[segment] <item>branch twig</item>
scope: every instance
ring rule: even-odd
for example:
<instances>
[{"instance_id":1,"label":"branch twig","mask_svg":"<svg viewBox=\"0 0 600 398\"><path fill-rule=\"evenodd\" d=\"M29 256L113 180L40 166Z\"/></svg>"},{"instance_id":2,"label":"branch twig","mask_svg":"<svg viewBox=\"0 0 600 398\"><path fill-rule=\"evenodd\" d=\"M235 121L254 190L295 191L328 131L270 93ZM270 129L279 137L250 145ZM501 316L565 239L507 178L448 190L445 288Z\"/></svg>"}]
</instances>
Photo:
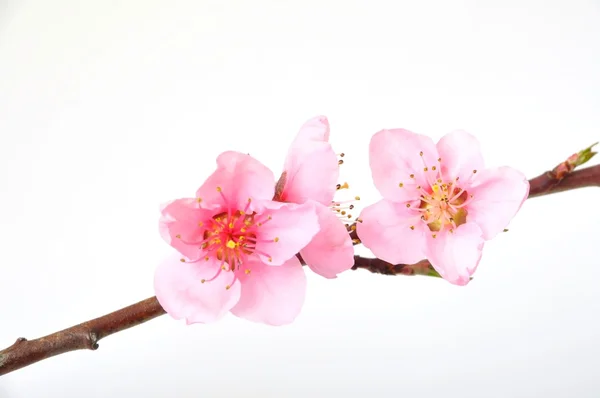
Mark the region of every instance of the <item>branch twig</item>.
<instances>
[{"instance_id":1,"label":"branch twig","mask_svg":"<svg viewBox=\"0 0 600 398\"><path fill-rule=\"evenodd\" d=\"M35 340L28 340L20 337L12 346L0 351L0 375L4 375L42 360L68 352L83 349L94 350L98 348L98 341L105 337L151 320L165 313L155 296L109 314ZM530 180L530 193L528 199L541 196L586 187L600 187L600 165L573 171L575 167L581 165L595 154L589 148L572 156L552 170ZM391 264L379 259L355 256L355 264L352 269L364 269L374 273L389 275L425 275L436 276L427 260L423 260L415 264ZM356 239L356 230L351 230L351 236Z\"/></svg>"}]
</instances>

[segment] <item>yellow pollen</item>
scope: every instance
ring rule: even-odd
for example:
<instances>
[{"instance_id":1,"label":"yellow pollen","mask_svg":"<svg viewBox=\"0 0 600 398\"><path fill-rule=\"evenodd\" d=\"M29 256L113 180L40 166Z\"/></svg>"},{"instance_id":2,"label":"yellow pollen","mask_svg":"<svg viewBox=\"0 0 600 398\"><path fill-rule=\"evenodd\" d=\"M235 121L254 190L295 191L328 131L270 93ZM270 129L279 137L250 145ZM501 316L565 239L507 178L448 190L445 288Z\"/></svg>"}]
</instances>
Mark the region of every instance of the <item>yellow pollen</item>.
<instances>
[{"instance_id":1,"label":"yellow pollen","mask_svg":"<svg viewBox=\"0 0 600 398\"><path fill-rule=\"evenodd\" d=\"M222 190L223 189L219 186L216 187L217 192L221 192Z\"/></svg>"},{"instance_id":2,"label":"yellow pollen","mask_svg":"<svg viewBox=\"0 0 600 398\"><path fill-rule=\"evenodd\" d=\"M229 290L231 287L232 286L228 285L224 288L227 290Z\"/></svg>"},{"instance_id":3,"label":"yellow pollen","mask_svg":"<svg viewBox=\"0 0 600 398\"><path fill-rule=\"evenodd\" d=\"M251 273L251 270L250 269L246 269L245 272L246 276L247 275Z\"/></svg>"},{"instance_id":4,"label":"yellow pollen","mask_svg":"<svg viewBox=\"0 0 600 398\"><path fill-rule=\"evenodd\" d=\"M401 181L399 184L399 188L400 186L402 188L404 185Z\"/></svg>"},{"instance_id":5,"label":"yellow pollen","mask_svg":"<svg viewBox=\"0 0 600 398\"><path fill-rule=\"evenodd\" d=\"M438 192L439 188L440 187L436 184L435 183L432 187L432 189L434 192Z\"/></svg>"},{"instance_id":6,"label":"yellow pollen","mask_svg":"<svg viewBox=\"0 0 600 398\"><path fill-rule=\"evenodd\" d=\"M410 203L407 203L406 206L408 208L410 208L411 204L410 206Z\"/></svg>"},{"instance_id":7,"label":"yellow pollen","mask_svg":"<svg viewBox=\"0 0 600 398\"><path fill-rule=\"evenodd\" d=\"M269 215L267 218L269 220L273 219L271 218L273 217Z\"/></svg>"},{"instance_id":8,"label":"yellow pollen","mask_svg":"<svg viewBox=\"0 0 600 398\"><path fill-rule=\"evenodd\" d=\"M181 258L180 261L184 263L186 262L184 258Z\"/></svg>"},{"instance_id":9,"label":"yellow pollen","mask_svg":"<svg viewBox=\"0 0 600 398\"><path fill-rule=\"evenodd\" d=\"M359 196L355 196L355 200L360 200L360 197Z\"/></svg>"},{"instance_id":10,"label":"yellow pollen","mask_svg":"<svg viewBox=\"0 0 600 398\"><path fill-rule=\"evenodd\" d=\"M205 279L201 279L201 283L205 283L207 281Z\"/></svg>"},{"instance_id":11,"label":"yellow pollen","mask_svg":"<svg viewBox=\"0 0 600 398\"><path fill-rule=\"evenodd\" d=\"M437 169L436 166L432 166L432 170L435 171Z\"/></svg>"},{"instance_id":12,"label":"yellow pollen","mask_svg":"<svg viewBox=\"0 0 600 398\"><path fill-rule=\"evenodd\" d=\"M199 222L198 225L200 227L202 227L203 226L203 222Z\"/></svg>"},{"instance_id":13,"label":"yellow pollen","mask_svg":"<svg viewBox=\"0 0 600 398\"><path fill-rule=\"evenodd\" d=\"M233 228L234 226L233 222L230 222L228 226L229 228Z\"/></svg>"},{"instance_id":14,"label":"yellow pollen","mask_svg":"<svg viewBox=\"0 0 600 398\"><path fill-rule=\"evenodd\" d=\"M229 249L234 249L236 247L236 243L232 240L229 240L226 245Z\"/></svg>"},{"instance_id":15,"label":"yellow pollen","mask_svg":"<svg viewBox=\"0 0 600 398\"><path fill-rule=\"evenodd\" d=\"M199 203L203 202L202 201L202 198L199 197L195 200Z\"/></svg>"},{"instance_id":16,"label":"yellow pollen","mask_svg":"<svg viewBox=\"0 0 600 398\"><path fill-rule=\"evenodd\" d=\"M425 172L429 170L428 169L426 166L424 169Z\"/></svg>"},{"instance_id":17,"label":"yellow pollen","mask_svg":"<svg viewBox=\"0 0 600 398\"><path fill-rule=\"evenodd\" d=\"M176 235L177 240L178 239L181 239L181 235L177 234L179 235Z\"/></svg>"},{"instance_id":18,"label":"yellow pollen","mask_svg":"<svg viewBox=\"0 0 600 398\"><path fill-rule=\"evenodd\" d=\"M272 262L272 258L270 256L268 259L269 262Z\"/></svg>"},{"instance_id":19,"label":"yellow pollen","mask_svg":"<svg viewBox=\"0 0 600 398\"><path fill-rule=\"evenodd\" d=\"M349 184L346 182L345 182L341 185L340 185L339 189L347 189L349 188Z\"/></svg>"},{"instance_id":20,"label":"yellow pollen","mask_svg":"<svg viewBox=\"0 0 600 398\"><path fill-rule=\"evenodd\" d=\"M227 271L227 268L224 264L222 267L221 265L221 270L226 271Z\"/></svg>"},{"instance_id":21,"label":"yellow pollen","mask_svg":"<svg viewBox=\"0 0 600 398\"><path fill-rule=\"evenodd\" d=\"M209 257L207 256L203 259L205 259L205 261L209 261Z\"/></svg>"},{"instance_id":22,"label":"yellow pollen","mask_svg":"<svg viewBox=\"0 0 600 398\"><path fill-rule=\"evenodd\" d=\"M419 186L418 184L417 189L419 189L420 191L421 187L420 184Z\"/></svg>"},{"instance_id":23,"label":"yellow pollen","mask_svg":"<svg viewBox=\"0 0 600 398\"><path fill-rule=\"evenodd\" d=\"M436 234L432 234L432 237L435 238L438 236Z\"/></svg>"},{"instance_id":24,"label":"yellow pollen","mask_svg":"<svg viewBox=\"0 0 600 398\"><path fill-rule=\"evenodd\" d=\"M410 229L413 230L416 228L414 226L410 226Z\"/></svg>"},{"instance_id":25,"label":"yellow pollen","mask_svg":"<svg viewBox=\"0 0 600 398\"><path fill-rule=\"evenodd\" d=\"M279 237L275 237L274 240L274 242L278 242L279 241Z\"/></svg>"}]
</instances>

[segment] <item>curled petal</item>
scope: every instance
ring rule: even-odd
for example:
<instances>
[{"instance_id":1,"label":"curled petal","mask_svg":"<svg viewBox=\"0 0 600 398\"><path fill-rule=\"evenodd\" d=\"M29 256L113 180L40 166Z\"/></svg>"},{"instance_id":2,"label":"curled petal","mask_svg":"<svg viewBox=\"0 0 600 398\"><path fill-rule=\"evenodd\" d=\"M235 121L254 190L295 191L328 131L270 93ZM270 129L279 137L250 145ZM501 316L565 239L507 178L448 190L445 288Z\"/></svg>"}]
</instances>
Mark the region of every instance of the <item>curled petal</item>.
<instances>
[{"instance_id":1,"label":"curled petal","mask_svg":"<svg viewBox=\"0 0 600 398\"><path fill-rule=\"evenodd\" d=\"M256 248L262 261L269 265L280 265L293 257L310 242L318 232L320 228L314 202L307 202L301 205L296 204L267 201L261 203L265 210L258 218L262 223L258 230Z\"/></svg>"},{"instance_id":2,"label":"curled petal","mask_svg":"<svg viewBox=\"0 0 600 398\"><path fill-rule=\"evenodd\" d=\"M428 234L427 245L427 257L436 271L445 279L451 283L457 285L466 285L470 280L471 275L475 272L481 258L484 241L481 230L476 223L468 222L460 226L451 233L447 230L437 234L436 238L432 238L432 234Z\"/></svg>"},{"instance_id":3,"label":"curled petal","mask_svg":"<svg viewBox=\"0 0 600 398\"><path fill-rule=\"evenodd\" d=\"M494 237L505 228L516 214L528 196L530 187L527 179L521 172L509 167L501 167L493 169L488 169L476 174L468 193L473 194L473 199L467 208L468 213L467 220L477 223L482 230L484 239L488 240Z\"/></svg>"},{"instance_id":4,"label":"curled petal","mask_svg":"<svg viewBox=\"0 0 600 398\"><path fill-rule=\"evenodd\" d=\"M178 256L173 256L160 264L155 273L154 284L156 297L161 305L169 315L176 319L186 319L187 324L198 323L210 323L222 318L240 299L240 281L235 281L228 290L226 288L233 280L233 273L222 271L213 281L202 283L202 279L210 279L216 275L220 267L220 262L212 260L195 263L182 263Z\"/></svg>"},{"instance_id":5,"label":"curled petal","mask_svg":"<svg viewBox=\"0 0 600 398\"><path fill-rule=\"evenodd\" d=\"M240 280L242 285L240 300L231 311L234 315L248 320L277 326L292 323L300 312L305 300L306 288L306 276L298 259L295 256L277 267L269 266L257 261L245 265L252 271L248 274L240 274Z\"/></svg>"},{"instance_id":6,"label":"curled petal","mask_svg":"<svg viewBox=\"0 0 600 398\"><path fill-rule=\"evenodd\" d=\"M438 157L437 150L431 138L403 129L381 130L373 136L371 140L369 150L370 165L374 184L384 198L396 202L404 202L417 199L420 193L416 186L426 186L430 183L423 168L438 165Z\"/></svg>"},{"instance_id":7,"label":"curled petal","mask_svg":"<svg viewBox=\"0 0 600 398\"><path fill-rule=\"evenodd\" d=\"M337 274L350 269L354 263L354 248L348 231L345 226L338 218L331 208L321 205L317 205L316 208L320 226L320 230L306 247L300 251L300 254L308 266L316 273L327 278L335 278Z\"/></svg>"},{"instance_id":8,"label":"curled petal","mask_svg":"<svg viewBox=\"0 0 600 398\"><path fill-rule=\"evenodd\" d=\"M460 180L466 181L473 176L473 170L484 170L484 162L479 143L477 139L471 134L461 130L457 130L447 134L439 140L436 146L441 159L441 166L443 175L452 179L459 177Z\"/></svg>"},{"instance_id":9,"label":"curled petal","mask_svg":"<svg viewBox=\"0 0 600 398\"><path fill-rule=\"evenodd\" d=\"M396 203L384 199L365 208L359 218L363 220L357 224L357 233L364 246L370 249L375 256L393 264L403 263L408 264L416 263L425 257L425 225L420 219L420 213L406 207L406 203ZM417 206L419 202L411 202L411 207Z\"/></svg>"},{"instance_id":10,"label":"curled petal","mask_svg":"<svg viewBox=\"0 0 600 398\"><path fill-rule=\"evenodd\" d=\"M204 206L217 204L221 207L228 207L239 210L244 209L250 197L252 201L269 200L273 198L275 183L274 175L270 169L249 155L233 151L227 151L220 154L217 159L217 168L197 191L196 196L202 200L201 204Z\"/></svg>"},{"instance_id":11,"label":"curled petal","mask_svg":"<svg viewBox=\"0 0 600 398\"><path fill-rule=\"evenodd\" d=\"M204 229L200 227L201 223L212 216L212 211L200 208L196 198L184 198L171 201L162 206L159 224L159 231L164 240L186 257L193 258L198 255Z\"/></svg>"},{"instance_id":12,"label":"curled petal","mask_svg":"<svg viewBox=\"0 0 600 398\"><path fill-rule=\"evenodd\" d=\"M309 200L313 200L327 206L334 196L339 175L339 167L337 157L331 146L327 141L329 134L329 125L327 119L323 116L319 116L308 121L302 126L296 138L289 149L284 166L284 175L280 181L282 186L277 200L295 203L303 203Z\"/></svg>"}]
</instances>

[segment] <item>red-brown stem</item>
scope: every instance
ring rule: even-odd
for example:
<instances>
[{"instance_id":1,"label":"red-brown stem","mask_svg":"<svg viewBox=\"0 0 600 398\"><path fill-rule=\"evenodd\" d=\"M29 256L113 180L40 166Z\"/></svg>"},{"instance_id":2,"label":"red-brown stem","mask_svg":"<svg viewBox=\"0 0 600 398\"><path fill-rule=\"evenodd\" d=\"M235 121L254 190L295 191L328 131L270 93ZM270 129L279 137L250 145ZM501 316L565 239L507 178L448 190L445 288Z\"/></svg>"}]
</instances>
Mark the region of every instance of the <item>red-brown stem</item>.
<instances>
[{"instance_id":1,"label":"red-brown stem","mask_svg":"<svg viewBox=\"0 0 600 398\"><path fill-rule=\"evenodd\" d=\"M0 351L0 376L48 358L68 352L83 349L94 350L98 348L98 341L105 337L151 320L165 313L155 297L152 297L109 314L35 340L18 339L12 346ZM600 165L572 171L560 180L556 175L552 170L530 180L530 198L586 187L600 186ZM364 269L374 273L389 275L425 275L431 267L428 261L424 260L412 265L402 264L391 264L379 259L367 258L355 255L355 264L352 269ZM355 231L350 234L357 238Z\"/></svg>"}]
</instances>

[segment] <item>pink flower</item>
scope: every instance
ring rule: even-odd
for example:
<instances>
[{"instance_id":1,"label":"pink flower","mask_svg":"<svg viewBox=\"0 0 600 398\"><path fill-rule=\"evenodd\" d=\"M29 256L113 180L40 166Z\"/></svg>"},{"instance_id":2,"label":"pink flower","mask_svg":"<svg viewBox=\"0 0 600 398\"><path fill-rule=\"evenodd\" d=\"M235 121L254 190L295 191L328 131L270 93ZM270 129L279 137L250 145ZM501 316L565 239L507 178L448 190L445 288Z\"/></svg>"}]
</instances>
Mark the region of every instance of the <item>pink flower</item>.
<instances>
[{"instance_id":1,"label":"pink flower","mask_svg":"<svg viewBox=\"0 0 600 398\"><path fill-rule=\"evenodd\" d=\"M275 183L273 174L269 169L249 155L230 151L221 154L217 159L217 169L198 190L195 198L176 199L163 207L160 223L162 237L185 257L164 261L158 268L155 275L155 291L160 304L175 319L185 318L188 324L213 322L231 310L234 315L254 321L274 325L280 325L292 322L298 314L304 302L306 283L304 271L296 255L298 251L307 245L319 230L318 218L313 203L287 204L272 201Z\"/></svg>"},{"instance_id":2,"label":"pink flower","mask_svg":"<svg viewBox=\"0 0 600 398\"><path fill-rule=\"evenodd\" d=\"M299 131L288 152L283 172L277 184L275 200L299 204L314 203L319 219L320 231L305 248L300 251L300 255L313 271L327 278L336 278L337 274L350 269L354 263L354 251L348 228L340 218L347 221L350 217L342 207L345 203L333 201L335 192L343 186L338 183L340 162L328 141L330 130L326 116L318 116L306 122ZM354 205L348 205L347 209L352 209Z\"/></svg>"},{"instance_id":3,"label":"pink flower","mask_svg":"<svg viewBox=\"0 0 600 398\"><path fill-rule=\"evenodd\" d=\"M374 182L384 199L364 209L360 217L363 221L357 225L357 232L363 244L381 259L393 263L414 263L426 257L442 277L455 285L467 285L480 260L484 242L493 238L507 226L529 194L529 183L522 173L509 167L485 169L478 141L471 135L460 130L447 134L435 145L429 137L401 129L379 131L373 136L370 145L370 164Z\"/></svg>"}]
</instances>

